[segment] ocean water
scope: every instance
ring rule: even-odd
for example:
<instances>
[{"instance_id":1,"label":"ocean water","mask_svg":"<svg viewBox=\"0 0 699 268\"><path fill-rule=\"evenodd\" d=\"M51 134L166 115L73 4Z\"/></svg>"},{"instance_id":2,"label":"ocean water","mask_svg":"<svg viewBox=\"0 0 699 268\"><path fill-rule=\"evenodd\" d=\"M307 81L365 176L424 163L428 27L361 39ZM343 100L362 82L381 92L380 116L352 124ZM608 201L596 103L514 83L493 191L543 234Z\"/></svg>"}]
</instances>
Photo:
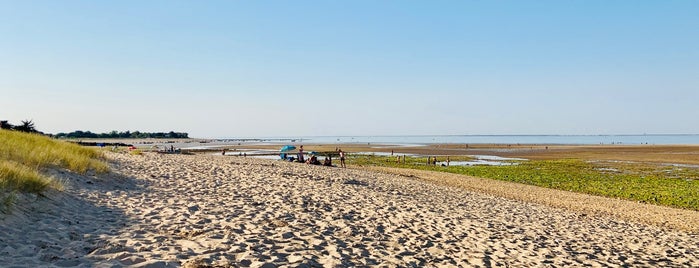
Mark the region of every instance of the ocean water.
<instances>
[{"instance_id":1,"label":"ocean water","mask_svg":"<svg viewBox=\"0 0 699 268\"><path fill-rule=\"evenodd\" d=\"M254 140L260 142L281 143L312 143L327 144L331 143L364 144L381 144L404 145L408 146L418 144L446 144L450 143L459 144L552 144L575 145L610 144L622 144L626 145L641 144L666 145L687 145L694 144L699 145L699 134L686 134L682 135L446 135L424 136L313 136L291 137L264 137L242 138L231 138L231 140Z\"/></svg>"}]
</instances>

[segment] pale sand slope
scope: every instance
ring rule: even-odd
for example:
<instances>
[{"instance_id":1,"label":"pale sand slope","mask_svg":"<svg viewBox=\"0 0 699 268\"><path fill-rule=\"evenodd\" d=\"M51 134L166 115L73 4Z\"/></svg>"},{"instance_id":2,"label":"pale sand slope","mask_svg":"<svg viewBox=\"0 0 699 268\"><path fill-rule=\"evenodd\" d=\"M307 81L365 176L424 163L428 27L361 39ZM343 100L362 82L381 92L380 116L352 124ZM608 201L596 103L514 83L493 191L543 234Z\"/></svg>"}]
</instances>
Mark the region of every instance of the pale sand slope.
<instances>
[{"instance_id":1,"label":"pale sand slope","mask_svg":"<svg viewBox=\"0 0 699 268\"><path fill-rule=\"evenodd\" d=\"M699 211L673 208L619 199L608 198L560 190L551 189L517 183L473 177L459 174L421 170L380 167L363 167L363 169L406 176L437 184L461 188L466 190L492 194L498 196L577 211L585 214L590 213L601 215L610 215L622 219L645 223L687 231L693 233L699 233Z\"/></svg>"},{"instance_id":2,"label":"pale sand slope","mask_svg":"<svg viewBox=\"0 0 699 268\"><path fill-rule=\"evenodd\" d=\"M598 216L587 216L573 211L507 199L424 182L408 177L357 170L311 166L267 160L232 157L166 155L148 154L137 156L109 154L118 163L114 169L129 177L125 179L93 178L90 185L75 175L66 194L53 194L55 200L41 199L31 207L41 212L20 211L2 222L0 233L0 265L5 266L132 266L151 267L177 266L194 263L260 267L287 266L442 266L446 267L493 266L602 266L699 267L699 237L695 234Z\"/></svg>"}]
</instances>

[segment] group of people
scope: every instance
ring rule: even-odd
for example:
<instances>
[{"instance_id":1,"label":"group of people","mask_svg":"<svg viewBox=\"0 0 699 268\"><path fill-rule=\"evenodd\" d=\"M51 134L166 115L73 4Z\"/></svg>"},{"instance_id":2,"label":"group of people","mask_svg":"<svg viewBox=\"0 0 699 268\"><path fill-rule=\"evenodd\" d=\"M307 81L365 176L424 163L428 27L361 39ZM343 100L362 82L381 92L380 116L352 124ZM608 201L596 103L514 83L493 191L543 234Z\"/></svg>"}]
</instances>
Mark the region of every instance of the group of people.
<instances>
[{"instance_id":1,"label":"group of people","mask_svg":"<svg viewBox=\"0 0 699 268\"><path fill-rule=\"evenodd\" d=\"M433 165L433 166L437 165L438 161L436 156L433 157L429 156L427 158L427 164L429 165ZM449 166L450 164L450 157L448 156L446 156L446 160L440 165L443 166Z\"/></svg>"},{"instance_id":2,"label":"group of people","mask_svg":"<svg viewBox=\"0 0 699 268\"><path fill-rule=\"evenodd\" d=\"M168 147L167 145L162 145L162 149L161 147L157 145L153 145L152 147L151 145L151 149L157 150L160 153L180 153L180 149L179 148L175 148L172 144ZM133 150L137 148L132 145L128 147L129 150ZM115 150L116 146L112 149Z\"/></svg>"},{"instance_id":3,"label":"group of people","mask_svg":"<svg viewBox=\"0 0 699 268\"><path fill-rule=\"evenodd\" d=\"M243 152L239 152L238 156L247 157L247 153ZM227 155L227 149L224 148L222 151L222 153L220 153L224 156Z\"/></svg>"},{"instance_id":4,"label":"group of people","mask_svg":"<svg viewBox=\"0 0 699 268\"><path fill-rule=\"evenodd\" d=\"M332 166L332 158L328 156L327 155L322 163L318 160L318 159L316 155L311 155L311 157L305 162L306 164L319 165L328 166Z\"/></svg>"},{"instance_id":5,"label":"group of people","mask_svg":"<svg viewBox=\"0 0 699 268\"><path fill-rule=\"evenodd\" d=\"M301 145L299 149L298 156L298 162L305 162L306 164L319 165L328 166L332 166L332 157L330 156L326 156L323 162L321 163L316 155L317 154L311 154L311 155L308 159L304 161L304 155L303 146ZM337 149L339 153L341 167L346 168L345 159L345 154L341 149Z\"/></svg>"}]
</instances>

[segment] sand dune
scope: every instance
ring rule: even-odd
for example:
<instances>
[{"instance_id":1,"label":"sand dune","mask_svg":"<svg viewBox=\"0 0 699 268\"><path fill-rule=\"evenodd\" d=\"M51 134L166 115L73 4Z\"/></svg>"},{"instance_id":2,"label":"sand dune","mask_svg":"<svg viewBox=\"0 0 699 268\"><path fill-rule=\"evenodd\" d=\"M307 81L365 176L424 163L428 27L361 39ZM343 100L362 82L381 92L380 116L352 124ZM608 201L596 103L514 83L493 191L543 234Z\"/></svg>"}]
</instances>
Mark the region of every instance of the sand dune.
<instances>
[{"instance_id":1,"label":"sand dune","mask_svg":"<svg viewBox=\"0 0 699 268\"><path fill-rule=\"evenodd\" d=\"M116 175L78 176L66 173L55 175L68 180L64 193L51 193L3 218L0 230L0 262L5 266L101 266L166 267L215 265L260 267L413 266L445 267L536 266L658 266L699 267L699 237L691 232L622 220L617 217L586 213L425 182L416 178L361 170L321 167L259 159L232 157L145 154L141 156L110 154Z\"/></svg>"}]
</instances>

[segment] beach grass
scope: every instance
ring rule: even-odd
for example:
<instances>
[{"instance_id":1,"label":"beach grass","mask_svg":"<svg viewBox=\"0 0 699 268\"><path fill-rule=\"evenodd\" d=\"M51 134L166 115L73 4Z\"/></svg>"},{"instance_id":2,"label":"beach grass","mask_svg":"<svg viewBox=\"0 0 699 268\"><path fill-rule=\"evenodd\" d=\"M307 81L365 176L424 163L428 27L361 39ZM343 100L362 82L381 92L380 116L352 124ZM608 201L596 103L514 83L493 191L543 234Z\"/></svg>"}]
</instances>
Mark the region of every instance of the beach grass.
<instances>
[{"instance_id":1,"label":"beach grass","mask_svg":"<svg viewBox=\"0 0 699 268\"><path fill-rule=\"evenodd\" d=\"M418 169L454 173L484 178L515 182L549 188L635 201L646 203L695 210L699 210L699 167L664 165L649 163L635 163L611 161L588 161L577 159L540 160L520 161L517 165L495 166L478 165L474 166L439 166L427 165L425 158L407 157L405 163L397 163L393 157L369 156L352 156L351 164ZM437 159L444 162L444 156Z\"/></svg>"},{"instance_id":2,"label":"beach grass","mask_svg":"<svg viewBox=\"0 0 699 268\"><path fill-rule=\"evenodd\" d=\"M13 161L2 161L0 165L0 189L5 189L9 191L18 191L32 193L39 193L43 191L51 184L51 180L37 172L37 171L26 166Z\"/></svg>"},{"instance_id":3,"label":"beach grass","mask_svg":"<svg viewBox=\"0 0 699 268\"><path fill-rule=\"evenodd\" d=\"M40 135L6 130L0 130L0 205L5 211L15 199L16 193L27 193L40 194L48 188L61 189L62 185L54 179L41 173L48 168L63 168L83 174L89 171L100 173L108 171L108 166L104 160L104 156L99 151Z\"/></svg>"},{"instance_id":4,"label":"beach grass","mask_svg":"<svg viewBox=\"0 0 699 268\"><path fill-rule=\"evenodd\" d=\"M84 173L89 170L93 170L97 172L104 172L108 170L108 166L104 161L104 156L99 151L74 144L49 138L45 136L12 131L2 130L0 133L0 159L8 161L15 161L34 168L38 170L43 168L52 167L65 168L78 173Z\"/></svg>"}]
</instances>

